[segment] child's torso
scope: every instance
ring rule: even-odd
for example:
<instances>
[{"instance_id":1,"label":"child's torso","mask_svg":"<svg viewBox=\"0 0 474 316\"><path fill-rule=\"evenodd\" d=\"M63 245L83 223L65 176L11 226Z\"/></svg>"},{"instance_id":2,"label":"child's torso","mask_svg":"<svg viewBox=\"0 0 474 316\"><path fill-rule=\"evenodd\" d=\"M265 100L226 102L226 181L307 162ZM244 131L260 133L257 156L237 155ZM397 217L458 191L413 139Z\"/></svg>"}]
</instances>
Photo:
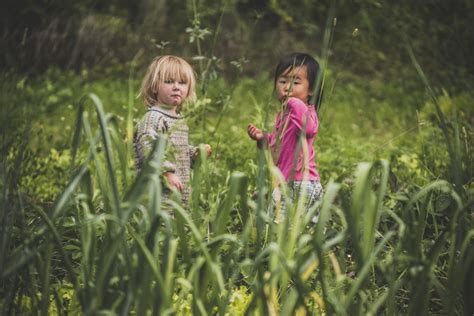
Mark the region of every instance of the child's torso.
<instances>
[{"instance_id":1,"label":"child's torso","mask_svg":"<svg viewBox=\"0 0 474 316\"><path fill-rule=\"evenodd\" d=\"M299 108L297 112L292 106L284 113L280 112L277 117L273 139L271 143L272 151L272 155L275 163L282 172L287 181L294 180L319 180L319 175L316 168L315 158L315 154L313 146L314 140L317 133L318 121L314 107L310 106L303 112Z\"/></svg>"},{"instance_id":2,"label":"child's torso","mask_svg":"<svg viewBox=\"0 0 474 316\"><path fill-rule=\"evenodd\" d=\"M185 186L185 191L182 196L187 200L189 193L189 185L191 160L189 152L189 146L188 137L189 129L184 119L180 116L176 116L170 115L165 112L150 108L142 119L137 125L136 132L136 138L138 139L143 135L149 135L155 140L161 134L166 134L168 137L168 141L166 158L176 166L176 175ZM140 141L135 146L137 159L145 159L143 152L140 147ZM140 165L144 161L139 161Z\"/></svg>"}]
</instances>

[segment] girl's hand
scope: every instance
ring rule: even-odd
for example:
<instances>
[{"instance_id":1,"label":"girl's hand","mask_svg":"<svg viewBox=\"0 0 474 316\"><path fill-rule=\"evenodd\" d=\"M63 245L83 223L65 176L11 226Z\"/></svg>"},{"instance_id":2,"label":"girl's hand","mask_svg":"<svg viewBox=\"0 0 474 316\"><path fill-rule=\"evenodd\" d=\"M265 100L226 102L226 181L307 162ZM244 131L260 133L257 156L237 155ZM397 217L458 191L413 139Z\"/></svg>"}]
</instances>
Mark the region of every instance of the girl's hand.
<instances>
[{"instance_id":1,"label":"girl's hand","mask_svg":"<svg viewBox=\"0 0 474 316\"><path fill-rule=\"evenodd\" d=\"M208 144L204 144L204 149L206 153L207 157L211 156L212 152L212 147Z\"/></svg>"},{"instance_id":2,"label":"girl's hand","mask_svg":"<svg viewBox=\"0 0 474 316\"><path fill-rule=\"evenodd\" d=\"M171 188L176 188L179 192L183 192L184 188L184 186L182 182L179 179L174 172L165 172L164 175L165 178Z\"/></svg>"},{"instance_id":3,"label":"girl's hand","mask_svg":"<svg viewBox=\"0 0 474 316\"><path fill-rule=\"evenodd\" d=\"M258 129L257 127L250 123L248 126L248 134L250 138L256 141L260 141L262 140L264 136L262 130Z\"/></svg>"}]
</instances>

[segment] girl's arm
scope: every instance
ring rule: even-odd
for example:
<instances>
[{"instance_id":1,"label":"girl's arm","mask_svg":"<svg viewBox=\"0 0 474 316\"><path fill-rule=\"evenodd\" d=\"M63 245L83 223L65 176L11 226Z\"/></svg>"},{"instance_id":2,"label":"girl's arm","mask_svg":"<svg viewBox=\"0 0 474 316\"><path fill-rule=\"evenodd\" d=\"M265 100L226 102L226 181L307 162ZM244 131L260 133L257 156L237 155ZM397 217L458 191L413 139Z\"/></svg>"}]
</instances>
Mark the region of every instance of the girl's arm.
<instances>
[{"instance_id":1,"label":"girl's arm","mask_svg":"<svg viewBox=\"0 0 474 316\"><path fill-rule=\"evenodd\" d=\"M188 152L191 159L191 164L196 159L199 153L200 148L196 146L190 145L189 144ZM204 144L203 146L207 157L209 157L212 153L212 147L208 144Z\"/></svg>"},{"instance_id":2,"label":"girl's arm","mask_svg":"<svg viewBox=\"0 0 474 316\"><path fill-rule=\"evenodd\" d=\"M268 145L272 146L275 142L277 131L278 127L279 128L281 112L277 116L277 120L276 122L275 129L270 133L261 130L256 127L252 124L248 124L248 131L249 137L258 142L257 143L258 148L262 149L267 147Z\"/></svg>"},{"instance_id":3,"label":"girl's arm","mask_svg":"<svg viewBox=\"0 0 474 316\"><path fill-rule=\"evenodd\" d=\"M163 176L170 187L175 188L180 192L182 192L184 188L184 186L182 182L179 179L175 172L167 172L163 173Z\"/></svg>"},{"instance_id":4,"label":"girl's arm","mask_svg":"<svg viewBox=\"0 0 474 316\"><path fill-rule=\"evenodd\" d=\"M195 160L198 155L199 149L197 146L189 145L188 148L189 157L191 158L191 165L194 160Z\"/></svg>"},{"instance_id":5,"label":"girl's arm","mask_svg":"<svg viewBox=\"0 0 474 316\"><path fill-rule=\"evenodd\" d=\"M318 122L315 111L313 106L311 108L299 99L295 98L289 98L288 103L289 116L292 122L301 130L306 126L306 134L311 136L316 134L318 129Z\"/></svg>"},{"instance_id":6,"label":"girl's arm","mask_svg":"<svg viewBox=\"0 0 474 316\"><path fill-rule=\"evenodd\" d=\"M250 138L258 142L264 139L264 135L263 131L255 126L254 124L250 123L249 125L248 123L247 131Z\"/></svg>"},{"instance_id":7,"label":"girl's arm","mask_svg":"<svg viewBox=\"0 0 474 316\"><path fill-rule=\"evenodd\" d=\"M260 148L264 148L269 142L269 136L270 134L264 132L251 123L250 123L247 128L248 133L249 137L257 142L257 146Z\"/></svg>"}]
</instances>

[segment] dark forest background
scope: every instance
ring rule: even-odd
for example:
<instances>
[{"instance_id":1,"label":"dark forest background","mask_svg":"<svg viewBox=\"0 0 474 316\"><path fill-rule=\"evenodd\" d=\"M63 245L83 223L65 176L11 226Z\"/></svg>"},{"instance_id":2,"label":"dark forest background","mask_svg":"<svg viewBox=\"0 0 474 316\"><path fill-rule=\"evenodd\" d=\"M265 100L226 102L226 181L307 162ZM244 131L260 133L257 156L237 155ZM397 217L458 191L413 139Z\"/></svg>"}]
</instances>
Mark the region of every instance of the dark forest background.
<instances>
[{"instance_id":1,"label":"dark forest background","mask_svg":"<svg viewBox=\"0 0 474 316\"><path fill-rule=\"evenodd\" d=\"M467 85L466 79L472 79L474 72L474 2L467 0L419 0L385 1L369 0L339 1L277 0L260 1L240 0L222 1L142 0L138 1L108 0L49 1L3 0L0 9L0 66L3 71L12 69L27 73L39 73L53 65L77 71L85 67L100 68L127 64L139 53L139 63L145 63L156 54L171 53L188 57L199 56L212 60L213 66L228 79L233 79L236 70L251 76L268 69L287 51L306 51L320 56L324 32L333 6L336 22L328 59L336 67L366 76L379 76L392 79L403 77L412 70L405 45L410 44L428 76L441 85ZM190 40L192 34L200 38L200 52Z\"/></svg>"}]
</instances>

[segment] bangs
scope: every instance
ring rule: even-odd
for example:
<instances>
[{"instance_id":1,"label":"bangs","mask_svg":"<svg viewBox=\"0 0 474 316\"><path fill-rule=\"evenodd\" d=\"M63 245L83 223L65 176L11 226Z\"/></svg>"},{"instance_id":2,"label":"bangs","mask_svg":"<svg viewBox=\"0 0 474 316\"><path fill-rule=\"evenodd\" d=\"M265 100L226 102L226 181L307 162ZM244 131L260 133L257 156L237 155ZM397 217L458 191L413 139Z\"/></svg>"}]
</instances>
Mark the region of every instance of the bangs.
<instances>
[{"instance_id":1,"label":"bangs","mask_svg":"<svg viewBox=\"0 0 474 316\"><path fill-rule=\"evenodd\" d=\"M192 70L188 63L184 64L178 60L171 60L167 63L164 63L161 71L159 71L157 83L160 84L167 80L172 79L178 81L183 81L189 83L194 80L194 75Z\"/></svg>"},{"instance_id":2,"label":"bangs","mask_svg":"<svg viewBox=\"0 0 474 316\"><path fill-rule=\"evenodd\" d=\"M296 60L295 58L291 59L287 59L282 61L277 67L277 68L275 72L275 78L277 78L281 76L286 76L292 71L299 68L306 67L307 69L307 64L304 59L300 60Z\"/></svg>"},{"instance_id":3,"label":"bangs","mask_svg":"<svg viewBox=\"0 0 474 316\"><path fill-rule=\"evenodd\" d=\"M281 72L278 77L284 76L288 76L289 73L296 69L301 68L304 66L290 65L290 66Z\"/></svg>"}]
</instances>

